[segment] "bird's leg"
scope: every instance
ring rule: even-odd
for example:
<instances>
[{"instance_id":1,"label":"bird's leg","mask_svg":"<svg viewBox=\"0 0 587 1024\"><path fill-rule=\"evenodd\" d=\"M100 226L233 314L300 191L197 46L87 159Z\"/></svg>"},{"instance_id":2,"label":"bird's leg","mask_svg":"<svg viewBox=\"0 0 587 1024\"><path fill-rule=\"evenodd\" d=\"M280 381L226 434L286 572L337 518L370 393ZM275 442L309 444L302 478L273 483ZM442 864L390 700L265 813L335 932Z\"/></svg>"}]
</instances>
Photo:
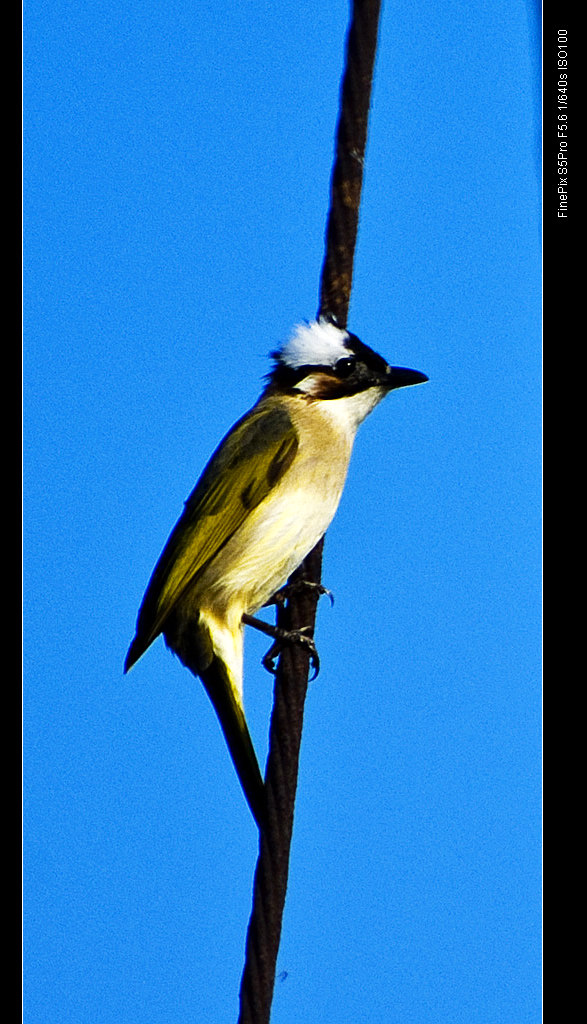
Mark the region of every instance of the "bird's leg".
<instances>
[{"instance_id":1,"label":"bird's leg","mask_svg":"<svg viewBox=\"0 0 587 1024\"><path fill-rule=\"evenodd\" d=\"M310 627L305 627L295 630L288 630L265 622L245 613L242 617L243 624L253 627L273 638L274 642L262 661L263 666L274 675L276 671L275 662L284 644L297 644L305 649L309 654L311 664L314 670L313 680L317 677L320 666L319 656L313 639L306 634Z\"/></svg>"},{"instance_id":2,"label":"bird's leg","mask_svg":"<svg viewBox=\"0 0 587 1024\"><path fill-rule=\"evenodd\" d=\"M287 583L279 590L265 603L264 607L272 605L282 607L291 596L305 589L309 589L318 592L318 596L328 595L332 607L334 603L334 596L331 591L322 585L323 584L300 578Z\"/></svg>"}]
</instances>

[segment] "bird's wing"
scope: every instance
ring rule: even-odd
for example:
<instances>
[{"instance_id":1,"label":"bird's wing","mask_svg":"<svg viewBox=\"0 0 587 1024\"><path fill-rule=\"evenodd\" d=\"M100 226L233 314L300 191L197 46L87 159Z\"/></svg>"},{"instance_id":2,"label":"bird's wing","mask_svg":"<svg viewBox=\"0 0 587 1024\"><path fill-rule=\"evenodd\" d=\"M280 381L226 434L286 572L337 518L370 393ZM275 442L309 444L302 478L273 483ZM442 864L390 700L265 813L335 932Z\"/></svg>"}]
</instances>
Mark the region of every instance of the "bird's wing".
<instances>
[{"instance_id":1,"label":"bird's wing","mask_svg":"<svg viewBox=\"0 0 587 1024\"><path fill-rule=\"evenodd\" d=\"M183 513L173 530L151 577L138 615L136 635L127 655L125 671L133 665L161 631L166 618L198 576L232 536L250 512L265 499L291 464L298 446L298 437L287 411L280 406L259 404L235 424L214 453L185 505Z\"/></svg>"}]
</instances>

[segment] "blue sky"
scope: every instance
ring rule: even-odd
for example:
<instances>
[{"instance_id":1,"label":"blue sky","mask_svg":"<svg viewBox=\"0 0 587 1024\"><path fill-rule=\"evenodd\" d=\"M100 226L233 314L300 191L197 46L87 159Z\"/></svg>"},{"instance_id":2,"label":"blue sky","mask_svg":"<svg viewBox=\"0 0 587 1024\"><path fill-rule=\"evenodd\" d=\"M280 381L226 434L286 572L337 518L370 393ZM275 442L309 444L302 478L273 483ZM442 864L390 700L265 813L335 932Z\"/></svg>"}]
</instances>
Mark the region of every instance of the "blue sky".
<instances>
[{"instance_id":1,"label":"blue sky","mask_svg":"<svg viewBox=\"0 0 587 1024\"><path fill-rule=\"evenodd\" d=\"M270 350L286 338L293 324L316 313L347 11L345 2L276 5L249 0L222 8L210 2L56 2L25 11L25 525L24 570L25 1021L46 1024L176 1024L235 1020L258 839L204 689L158 641L126 678L121 669L147 579L188 494L221 435L257 398ZM387 0L381 25L349 327L391 362L427 372L430 383L392 394L360 428L343 501L326 539L323 578L336 600L320 605L317 632L322 668L307 699L290 875L271 1024L360 1020L375 1024L526 1024L539 1014L540 580L540 349L539 32L532 2ZM264 764L272 691L260 661L267 642L254 634L246 639L245 700L253 736Z\"/></svg>"}]
</instances>

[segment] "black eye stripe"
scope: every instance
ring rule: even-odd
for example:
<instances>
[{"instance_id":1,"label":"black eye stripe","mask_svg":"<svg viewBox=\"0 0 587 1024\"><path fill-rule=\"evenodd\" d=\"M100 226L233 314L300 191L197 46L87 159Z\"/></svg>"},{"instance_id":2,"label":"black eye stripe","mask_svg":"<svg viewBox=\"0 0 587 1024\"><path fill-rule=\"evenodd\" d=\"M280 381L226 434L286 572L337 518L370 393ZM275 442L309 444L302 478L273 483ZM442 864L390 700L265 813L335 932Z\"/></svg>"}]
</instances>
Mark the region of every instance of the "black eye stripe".
<instances>
[{"instance_id":1,"label":"black eye stripe","mask_svg":"<svg viewBox=\"0 0 587 1024\"><path fill-rule=\"evenodd\" d=\"M387 364L382 357L360 341L358 337L349 333L347 341L342 348L341 356L330 363L319 363L294 366L280 361L279 352L273 353L275 365L269 378L274 385L286 389L297 389L297 385L308 377L322 374L345 385L348 393L353 381L352 393L370 386L369 378L372 373L379 374L386 372Z\"/></svg>"}]
</instances>

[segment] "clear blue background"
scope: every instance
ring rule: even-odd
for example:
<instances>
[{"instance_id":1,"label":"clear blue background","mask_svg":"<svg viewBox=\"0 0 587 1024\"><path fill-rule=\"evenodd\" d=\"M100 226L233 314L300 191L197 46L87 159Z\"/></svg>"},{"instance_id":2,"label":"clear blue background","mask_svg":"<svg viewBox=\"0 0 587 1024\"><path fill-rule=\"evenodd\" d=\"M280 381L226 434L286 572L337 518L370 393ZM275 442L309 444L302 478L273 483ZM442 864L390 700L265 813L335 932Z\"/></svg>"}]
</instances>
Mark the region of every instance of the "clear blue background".
<instances>
[{"instance_id":1,"label":"clear blue background","mask_svg":"<svg viewBox=\"0 0 587 1024\"><path fill-rule=\"evenodd\" d=\"M126 678L121 667L147 579L183 503L220 436L256 400L271 349L286 338L293 324L316 313L348 3L266 3L55 1L25 10L25 1024L192 1024L235 1020L258 839L205 691L158 641ZM390 361L426 371L431 383L391 395L361 427L342 504L326 539L323 576L336 601L320 605L317 636L323 668L307 699L290 877L271 1023L365 1021L371 1024L522 1024L539 1020L540 255L539 20L532 0L387 1L383 11L349 326ZM245 704L263 764L273 684L259 664L267 641L254 634L247 639Z\"/></svg>"}]
</instances>

